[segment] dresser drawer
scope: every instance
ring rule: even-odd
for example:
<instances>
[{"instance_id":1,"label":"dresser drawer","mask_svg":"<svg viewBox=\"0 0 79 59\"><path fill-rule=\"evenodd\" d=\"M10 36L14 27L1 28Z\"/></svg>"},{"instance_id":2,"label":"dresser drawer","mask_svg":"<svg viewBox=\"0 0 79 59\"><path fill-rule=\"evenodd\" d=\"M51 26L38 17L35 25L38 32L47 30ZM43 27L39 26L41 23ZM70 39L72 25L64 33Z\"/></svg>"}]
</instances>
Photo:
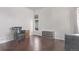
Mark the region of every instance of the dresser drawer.
<instances>
[{"instance_id":1,"label":"dresser drawer","mask_svg":"<svg viewBox=\"0 0 79 59\"><path fill-rule=\"evenodd\" d=\"M79 36L67 35L65 35L65 49L68 50L79 50Z\"/></svg>"}]
</instances>

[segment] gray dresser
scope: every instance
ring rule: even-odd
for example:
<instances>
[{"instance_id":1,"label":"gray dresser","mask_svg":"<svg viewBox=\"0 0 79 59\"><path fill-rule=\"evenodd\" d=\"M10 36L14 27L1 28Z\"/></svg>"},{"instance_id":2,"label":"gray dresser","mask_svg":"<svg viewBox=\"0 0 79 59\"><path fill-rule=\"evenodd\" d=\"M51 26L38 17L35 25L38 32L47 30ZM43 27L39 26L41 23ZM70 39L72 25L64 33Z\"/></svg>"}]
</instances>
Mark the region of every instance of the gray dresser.
<instances>
[{"instance_id":1,"label":"gray dresser","mask_svg":"<svg viewBox=\"0 0 79 59\"><path fill-rule=\"evenodd\" d=\"M68 51L79 51L79 35L73 34L75 35L65 35L65 50Z\"/></svg>"}]
</instances>

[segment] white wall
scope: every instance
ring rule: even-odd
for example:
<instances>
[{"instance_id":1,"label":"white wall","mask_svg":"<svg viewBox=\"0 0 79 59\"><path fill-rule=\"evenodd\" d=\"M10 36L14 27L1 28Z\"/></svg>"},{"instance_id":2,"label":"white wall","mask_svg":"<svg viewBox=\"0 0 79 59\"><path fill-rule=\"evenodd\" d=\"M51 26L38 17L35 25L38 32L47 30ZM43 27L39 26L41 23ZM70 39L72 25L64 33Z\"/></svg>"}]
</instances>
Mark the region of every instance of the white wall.
<instances>
[{"instance_id":1,"label":"white wall","mask_svg":"<svg viewBox=\"0 0 79 59\"><path fill-rule=\"evenodd\" d=\"M70 21L71 29L72 33L78 33L78 29L77 22L77 8L76 7L74 8L70 8Z\"/></svg>"},{"instance_id":2,"label":"white wall","mask_svg":"<svg viewBox=\"0 0 79 59\"><path fill-rule=\"evenodd\" d=\"M78 31L79 33L79 8L77 8L77 21Z\"/></svg>"},{"instance_id":3,"label":"white wall","mask_svg":"<svg viewBox=\"0 0 79 59\"><path fill-rule=\"evenodd\" d=\"M76 30L74 29L77 29L73 27L76 26L76 8L72 8L62 7L64 8L61 7L57 8L59 7L54 8L56 7L52 8L44 8L40 10L37 10L36 13L37 14L39 15L39 31L35 31L34 29L34 34L41 35L41 33L43 30L54 31L55 31L55 35L56 33L55 38L58 39L64 39L64 35L67 34L71 34L76 32ZM74 22L75 22L75 23L74 24Z\"/></svg>"},{"instance_id":4,"label":"white wall","mask_svg":"<svg viewBox=\"0 0 79 59\"><path fill-rule=\"evenodd\" d=\"M24 7L20 8L22 7L18 8L12 8L8 7L10 8L5 7L5 8L0 7L0 43L2 43L13 39L11 35L10 28L14 26L21 26L24 28L22 29L29 30L30 28L32 34L32 29L34 32L33 33L38 35L42 35L41 34L43 30L54 31L56 32L56 36L54 36L58 39L64 39L64 34L67 33L76 33L77 32L76 27L77 29L76 25L77 27L76 22L76 8L43 8L39 10L38 10L35 12L34 12L31 10L27 8L22 8ZM33 24L35 24L33 22L34 18L33 20L34 14L39 14L39 31L35 31L34 28Z\"/></svg>"},{"instance_id":5,"label":"white wall","mask_svg":"<svg viewBox=\"0 0 79 59\"><path fill-rule=\"evenodd\" d=\"M22 8L24 7L20 8L22 7L18 8L20 7L14 8L10 8L12 7L7 8L9 7L3 7L5 8L0 7L0 43L2 43L13 39L11 35L10 28L14 26L22 26L24 30L28 30L32 28L31 25L32 25L31 22L33 18L33 11L31 11L31 10L27 8Z\"/></svg>"}]
</instances>

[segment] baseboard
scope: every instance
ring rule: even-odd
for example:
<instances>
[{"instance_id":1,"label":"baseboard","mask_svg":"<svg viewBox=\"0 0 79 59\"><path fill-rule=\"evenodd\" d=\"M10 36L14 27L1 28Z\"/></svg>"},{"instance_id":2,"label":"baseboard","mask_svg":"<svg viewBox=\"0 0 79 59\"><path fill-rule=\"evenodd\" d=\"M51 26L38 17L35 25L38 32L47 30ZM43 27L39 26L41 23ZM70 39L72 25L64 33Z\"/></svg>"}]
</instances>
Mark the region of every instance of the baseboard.
<instances>
[{"instance_id":1,"label":"baseboard","mask_svg":"<svg viewBox=\"0 0 79 59\"><path fill-rule=\"evenodd\" d=\"M58 39L54 38L57 40L66 40L64 39Z\"/></svg>"},{"instance_id":2,"label":"baseboard","mask_svg":"<svg viewBox=\"0 0 79 59\"><path fill-rule=\"evenodd\" d=\"M0 44L6 43L10 41L13 41L11 40L3 40L5 41L1 41Z\"/></svg>"},{"instance_id":3,"label":"baseboard","mask_svg":"<svg viewBox=\"0 0 79 59\"><path fill-rule=\"evenodd\" d=\"M55 39L60 40L66 40L64 38L56 37L55 38Z\"/></svg>"}]
</instances>

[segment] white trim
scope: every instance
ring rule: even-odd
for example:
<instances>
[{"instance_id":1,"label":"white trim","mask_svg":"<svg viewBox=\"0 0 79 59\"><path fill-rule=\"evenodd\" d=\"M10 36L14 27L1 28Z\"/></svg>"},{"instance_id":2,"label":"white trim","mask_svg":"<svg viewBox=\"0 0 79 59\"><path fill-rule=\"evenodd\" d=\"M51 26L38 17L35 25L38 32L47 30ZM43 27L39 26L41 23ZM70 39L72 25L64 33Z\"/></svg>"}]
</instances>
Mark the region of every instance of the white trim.
<instances>
[{"instance_id":1,"label":"white trim","mask_svg":"<svg viewBox=\"0 0 79 59\"><path fill-rule=\"evenodd\" d=\"M0 42L0 44L6 43L10 41L13 41L11 40L4 40Z\"/></svg>"},{"instance_id":2,"label":"white trim","mask_svg":"<svg viewBox=\"0 0 79 59\"><path fill-rule=\"evenodd\" d=\"M54 38L57 40L66 40L64 39Z\"/></svg>"}]
</instances>

